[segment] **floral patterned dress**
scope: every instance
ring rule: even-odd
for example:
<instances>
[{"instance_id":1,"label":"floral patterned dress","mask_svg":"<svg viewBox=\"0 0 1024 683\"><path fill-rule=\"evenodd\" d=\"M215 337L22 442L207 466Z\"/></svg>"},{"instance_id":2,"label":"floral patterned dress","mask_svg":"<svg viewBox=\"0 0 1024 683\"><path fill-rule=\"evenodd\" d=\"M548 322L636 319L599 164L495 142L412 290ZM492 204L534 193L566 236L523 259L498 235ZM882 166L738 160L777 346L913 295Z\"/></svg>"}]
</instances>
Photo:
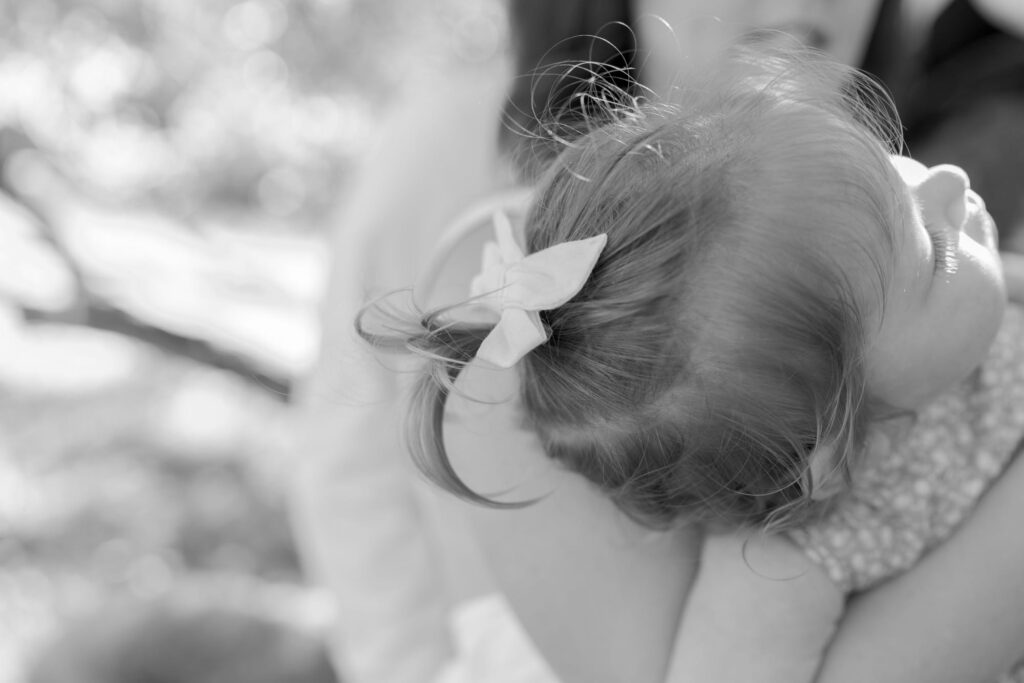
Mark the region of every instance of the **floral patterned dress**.
<instances>
[{"instance_id":1,"label":"floral patterned dress","mask_svg":"<svg viewBox=\"0 0 1024 683\"><path fill-rule=\"evenodd\" d=\"M927 551L947 538L972 510L982 495L1020 450L1024 436L1024 309L1010 307L991 351L983 366L952 391L945 393L919 413L906 437L894 445L882 438L874 441L863 467L854 473L853 487L823 518L790 533L793 538L844 592L862 591L912 566ZM999 680L1024 682L1024 667Z\"/></svg>"}]
</instances>

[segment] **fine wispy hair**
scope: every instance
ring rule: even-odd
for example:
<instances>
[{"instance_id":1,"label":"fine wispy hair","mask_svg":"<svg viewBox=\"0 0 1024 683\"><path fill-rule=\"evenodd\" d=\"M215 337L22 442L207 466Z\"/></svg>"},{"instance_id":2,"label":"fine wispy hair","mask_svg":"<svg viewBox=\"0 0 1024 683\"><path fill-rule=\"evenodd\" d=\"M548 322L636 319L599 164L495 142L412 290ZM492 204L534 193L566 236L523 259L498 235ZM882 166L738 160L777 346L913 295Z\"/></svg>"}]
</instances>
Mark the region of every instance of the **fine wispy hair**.
<instances>
[{"instance_id":1,"label":"fine wispy hair","mask_svg":"<svg viewBox=\"0 0 1024 683\"><path fill-rule=\"evenodd\" d=\"M628 117L653 101L649 92L635 80L635 69L630 62L610 61L589 57L582 60L547 61L544 66L517 78L518 89L527 88L530 96L509 100L502 118L502 135L505 148L513 167L526 182L532 181L572 141L617 119ZM594 35L592 45L608 47L606 40Z\"/></svg>"},{"instance_id":2,"label":"fine wispy hair","mask_svg":"<svg viewBox=\"0 0 1024 683\"><path fill-rule=\"evenodd\" d=\"M695 519L727 524L785 527L816 511L809 461L816 449L828 448L844 472L856 456L869 423L881 410L866 391L863 358L866 337L879 319L891 263L892 227L904 211L887 155L899 148L899 128L884 93L858 73L802 49L759 46L739 49L708 79L686 85L672 106L593 82L582 118L575 112L568 124L552 123L560 153L540 171L524 227L527 253L605 233L608 243L584 288L570 302L540 315L551 337L517 364L526 419L550 457L590 480L633 517L654 527ZM411 406L409 445L419 466L436 483L467 500L503 507L465 486L447 458L443 433L444 406L460 370L472 360L490 325L463 323L447 309L420 314L409 330L388 335L359 328L371 343L420 354L426 368Z\"/></svg>"},{"instance_id":3,"label":"fine wispy hair","mask_svg":"<svg viewBox=\"0 0 1024 683\"><path fill-rule=\"evenodd\" d=\"M516 76L510 86L499 128L499 145L513 160L517 169L528 173L540 163L558 152L557 135L549 135L552 127L578 127L579 120L601 112L586 101L590 98L610 95L615 98L642 95L643 89L636 76L642 57L633 25L635 18L631 3L626 0L513 0L508 3Z\"/></svg>"}]
</instances>

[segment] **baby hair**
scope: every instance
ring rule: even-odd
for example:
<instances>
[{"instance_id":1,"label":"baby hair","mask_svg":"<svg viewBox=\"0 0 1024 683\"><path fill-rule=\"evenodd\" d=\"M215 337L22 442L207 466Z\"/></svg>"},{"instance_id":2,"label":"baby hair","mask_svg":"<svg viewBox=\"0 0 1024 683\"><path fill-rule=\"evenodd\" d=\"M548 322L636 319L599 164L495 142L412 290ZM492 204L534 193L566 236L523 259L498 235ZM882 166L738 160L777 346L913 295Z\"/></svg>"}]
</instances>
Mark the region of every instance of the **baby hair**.
<instances>
[{"instance_id":1,"label":"baby hair","mask_svg":"<svg viewBox=\"0 0 1024 683\"><path fill-rule=\"evenodd\" d=\"M527 172L558 150L559 144L543 131L553 125L565 125L590 113L590 98L578 95L593 95L594 85L628 96L639 94L641 88L635 77L638 58L637 37L633 29L633 13L630 0L513 0L508 5L517 77L512 82L502 115L499 144L512 160L514 169Z\"/></svg>"},{"instance_id":2,"label":"baby hair","mask_svg":"<svg viewBox=\"0 0 1024 683\"><path fill-rule=\"evenodd\" d=\"M692 519L732 525L788 525L815 511L809 465L814 449L828 449L844 473L877 410L865 389L863 354L867 331L879 318L888 276L893 224L903 213L888 157L899 136L885 98L858 74L805 51L743 48L705 82L680 93L678 106L658 105L624 96L570 141L540 177L524 224L526 253L606 233L608 241L585 287L565 305L539 314L551 337L516 364L526 420L550 457L592 481L630 515L653 528ZM358 323L363 336L380 347L402 347L424 356L429 369L418 385L411 412L410 445L419 466L435 482L465 499L500 506L467 487L452 468L444 449L442 423L445 401L460 370L471 360L490 326L460 322L457 307L427 312L408 334L378 335Z\"/></svg>"}]
</instances>

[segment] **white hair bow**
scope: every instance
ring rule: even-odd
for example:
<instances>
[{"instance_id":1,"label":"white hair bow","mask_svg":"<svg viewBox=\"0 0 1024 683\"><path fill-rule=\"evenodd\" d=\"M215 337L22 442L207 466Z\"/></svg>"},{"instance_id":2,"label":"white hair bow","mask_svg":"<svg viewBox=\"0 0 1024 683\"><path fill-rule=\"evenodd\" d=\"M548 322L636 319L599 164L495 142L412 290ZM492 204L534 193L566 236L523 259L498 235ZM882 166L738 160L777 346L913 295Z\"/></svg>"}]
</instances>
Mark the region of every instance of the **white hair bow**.
<instances>
[{"instance_id":1,"label":"white hair bow","mask_svg":"<svg viewBox=\"0 0 1024 683\"><path fill-rule=\"evenodd\" d=\"M586 239L561 243L527 256L516 240L512 226L506 214L498 211L494 216L496 241L487 243L484 249L482 271L472 280L470 292L475 302L501 316L498 323L481 344L476 356L502 368L510 368L528 353L548 339L549 334L540 319L539 312L556 308L566 303L580 291L590 276L607 241L605 234Z\"/></svg>"}]
</instances>

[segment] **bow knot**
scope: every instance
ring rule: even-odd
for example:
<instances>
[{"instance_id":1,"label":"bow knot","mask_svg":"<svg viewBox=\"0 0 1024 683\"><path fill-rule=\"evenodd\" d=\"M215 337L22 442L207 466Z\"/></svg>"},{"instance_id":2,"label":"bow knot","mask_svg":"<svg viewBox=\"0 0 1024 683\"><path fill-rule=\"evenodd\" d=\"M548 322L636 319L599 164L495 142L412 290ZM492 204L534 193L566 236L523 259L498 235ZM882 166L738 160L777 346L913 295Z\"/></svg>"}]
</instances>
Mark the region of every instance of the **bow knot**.
<instances>
[{"instance_id":1,"label":"bow knot","mask_svg":"<svg viewBox=\"0 0 1024 683\"><path fill-rule=\"evenodd\" d=\"M482 343L476 356L504 369L511 367L533 349L547 341L549 334L540 319L539 312L560 307L578 294L590 276L607 241L605 234L586 239L561 243L526 256L515 237L511 223L505 213L497 212L494 217L495 239L484 247L482 270L472 281L470 291L476 303L499 315L498 323Z\"/></svg>"}]
</instances>

